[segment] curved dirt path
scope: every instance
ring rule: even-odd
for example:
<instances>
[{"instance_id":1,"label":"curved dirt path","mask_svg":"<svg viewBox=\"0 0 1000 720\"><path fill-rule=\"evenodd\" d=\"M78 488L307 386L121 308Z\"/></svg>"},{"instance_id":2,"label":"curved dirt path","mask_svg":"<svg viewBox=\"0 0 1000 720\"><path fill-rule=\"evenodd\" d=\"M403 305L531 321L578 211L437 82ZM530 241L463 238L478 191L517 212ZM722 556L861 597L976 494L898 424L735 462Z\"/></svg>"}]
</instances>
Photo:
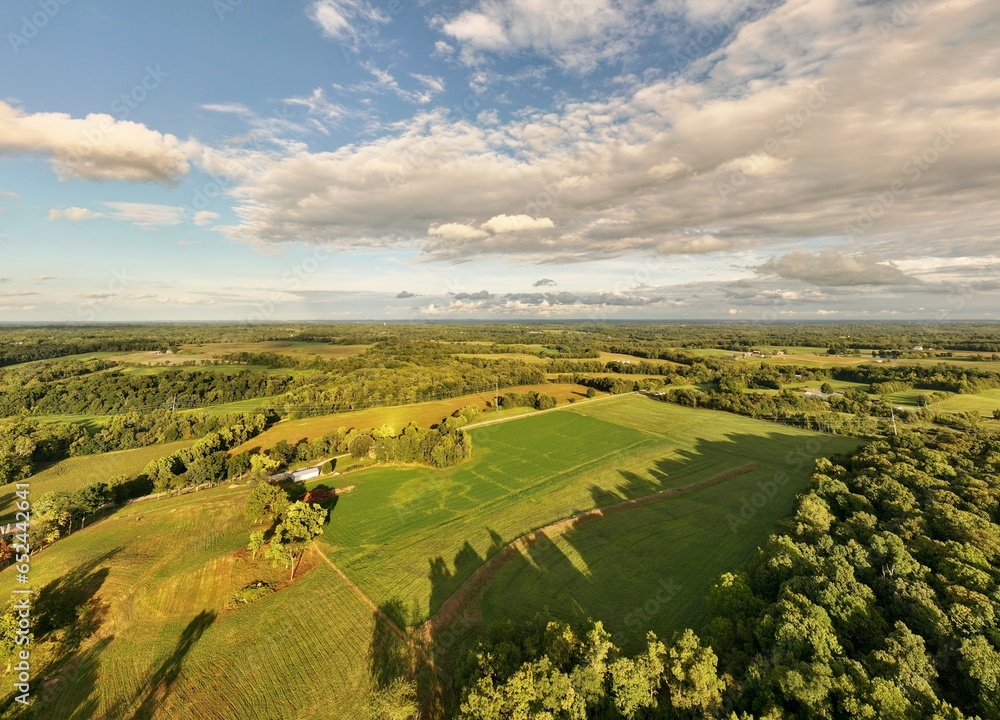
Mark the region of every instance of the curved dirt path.
<instances>
[{"instance_id":1,"label":"curved dirt path","mask_svg":"<svg viewBox=\"0 0 1000 720\"><path fill-rule=\"evenodd\" d=\"M474 572L442 605L436 613L419 628L418 632L428 646L441 630L448 627L471 603L476 602L504 565L540 538L555 538L582 524L618 514L638 507L687 494L699 490L752 471L759 467L758 463L751 462L688 485L659 491L649 495L594 509L551 523L516 539L507 545Z\"/></svg>"}]
</instances>

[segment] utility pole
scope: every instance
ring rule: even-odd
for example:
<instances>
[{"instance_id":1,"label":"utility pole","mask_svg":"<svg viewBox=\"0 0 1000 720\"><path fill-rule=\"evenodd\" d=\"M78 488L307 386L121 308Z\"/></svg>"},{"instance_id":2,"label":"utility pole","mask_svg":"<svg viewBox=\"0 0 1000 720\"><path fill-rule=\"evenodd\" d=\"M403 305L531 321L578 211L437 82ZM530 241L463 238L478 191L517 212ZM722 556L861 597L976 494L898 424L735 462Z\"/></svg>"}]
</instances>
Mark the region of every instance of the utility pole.
<instances>
[{"instance_id":1,"label":"utility pole","mask_svg":"<svg viewBox=\"0 0 1000 720\"><path fill-rule=\"evenodd\" d=\"M499 391L498 393L499 385L499 379L497 375L495 385L495 411L499 411Z\"/></svg>"},{"instance_id":2,"label":"utility pole","mask_svg":"<svg viewBox=\"0 0 1000 720\"><path fill-rule=\"evenodd\" d=\"M894 432L894 436L898 437L898 432L895 419L893 406L890 403L890 410L892 421L893 430Z\"/></svg>"}]
</instances>

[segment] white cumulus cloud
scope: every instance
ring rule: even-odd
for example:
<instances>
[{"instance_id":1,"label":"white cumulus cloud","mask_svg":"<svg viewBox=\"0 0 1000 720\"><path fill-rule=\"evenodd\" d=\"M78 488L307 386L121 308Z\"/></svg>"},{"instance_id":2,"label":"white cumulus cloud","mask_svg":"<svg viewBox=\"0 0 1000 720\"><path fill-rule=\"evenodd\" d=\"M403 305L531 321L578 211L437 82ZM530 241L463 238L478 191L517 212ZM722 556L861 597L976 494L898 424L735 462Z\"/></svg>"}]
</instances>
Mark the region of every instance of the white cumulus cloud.
<instances>
[{"instance_id":1,"label":"white cumulus cloud","mask_svg":"<svg viewBox=\"0 0 1000 720\"><path fill-rule=\"evenodd\" d=\"M0 155L34 154L50 157L55 171L62 179L77 178L172 184L189 171L186 155L177 137L152 130L141 123L119 120L108 114L91 114L83 118L75 118L63 113L38 112L32 114L0 100Z\"/></svg>"}]
</instances>

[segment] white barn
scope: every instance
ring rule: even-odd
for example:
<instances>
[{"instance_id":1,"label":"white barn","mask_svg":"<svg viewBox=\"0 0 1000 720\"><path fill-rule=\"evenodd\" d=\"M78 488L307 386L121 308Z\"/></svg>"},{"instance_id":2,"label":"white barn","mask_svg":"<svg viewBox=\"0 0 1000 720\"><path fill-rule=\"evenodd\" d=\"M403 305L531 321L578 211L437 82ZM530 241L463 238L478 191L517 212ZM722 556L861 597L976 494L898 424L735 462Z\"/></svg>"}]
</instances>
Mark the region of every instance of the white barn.
<instances>
[{"instance_id":1,"label":"white barn","mask_svg":"<svg viewBox=\"0 0 1000 720\"><path fill-rule=\"evenodd\" d=\"M310 467L291 472L291 479L296 483L305 481L320 476L320 467Z\"/></svg>"}]
</instances>

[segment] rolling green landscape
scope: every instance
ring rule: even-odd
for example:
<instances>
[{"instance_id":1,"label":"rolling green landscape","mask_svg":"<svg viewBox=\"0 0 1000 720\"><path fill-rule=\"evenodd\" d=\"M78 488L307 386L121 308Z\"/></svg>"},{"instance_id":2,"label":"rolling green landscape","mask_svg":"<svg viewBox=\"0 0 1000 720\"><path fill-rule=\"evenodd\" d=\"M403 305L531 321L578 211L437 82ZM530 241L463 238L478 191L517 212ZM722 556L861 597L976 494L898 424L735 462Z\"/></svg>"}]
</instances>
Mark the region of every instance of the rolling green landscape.
<instances>
[{"instance_id":1,"label":"rolling green landscape","mask_svg":"<svg viewBox=\"0 0 1000 720\"><path fill-rule=\"evenodd\" d=\"M333 328L340 345L290 340L212 341L213 328L172 329L170 363L137 363L156 350L74 352L0 366L7 404L24 403L1 423L4 522L15 523L16 488L30 486L33 602L32 705L24 711L5 688L2 718L341 718L470 717L470 704L508 692L520 669L559 655L554 632L578 651L551 672L567 673L606 632L614 667L657 651L651 637L677 648L710 648L719 678L754 675L745 646L785 667L769 636L747 639L740 626L771 628L781 603L808 597L831 619L839 643L853 638L860 611L844 611L821 586L830 575L876 625L910 611L882 609L874 563L897 571L911 554L940 574L942 593L949 613L984 612L994 585L989 542L996 518L979 506L997 492L995 444L1000 375L946 363L843 361L813 345L789 343L786 360L680 347L708 337L695 325L668 342L649 328L612 328L600 344L570 324L488 341L493 328ZM986 630L923 629L922 637L956 659L939 672L986 663L967 643ZM924 554L919 534L892 530L902 508L913 517L928 512L935 543L964 537L954 561ZM724 693L705 695L705 717L746 706L752 687L720 678ZM0 596L17 598L16 526L3 541ZM913 705L919 713L949 698L986 717L984 699L960 685ZM772 714L804 700L789 686L764 703ZM878 712L888 706L853 674L854 694ZM297 540L293 511L315 519ZM316 476L298 484L285 474L310 468ZM868 636L846 653L877 652ZM781 344L754 345L766 356ZM16 620L6 635L13 654ZM987 618L961 627L986 628Z\"/></svg>"},{"instance_id":2,"label":"rolling green landscape","mask_svg":"<svg viewBox=\"0 0 1000 720\"><path fill-rule=\"evenodd\" d=\"M9 0L0 4L3 91L0 95L0 720L1000 720L1000 0L842 0L171 0Z\"/></svg>"}]
</instances>

